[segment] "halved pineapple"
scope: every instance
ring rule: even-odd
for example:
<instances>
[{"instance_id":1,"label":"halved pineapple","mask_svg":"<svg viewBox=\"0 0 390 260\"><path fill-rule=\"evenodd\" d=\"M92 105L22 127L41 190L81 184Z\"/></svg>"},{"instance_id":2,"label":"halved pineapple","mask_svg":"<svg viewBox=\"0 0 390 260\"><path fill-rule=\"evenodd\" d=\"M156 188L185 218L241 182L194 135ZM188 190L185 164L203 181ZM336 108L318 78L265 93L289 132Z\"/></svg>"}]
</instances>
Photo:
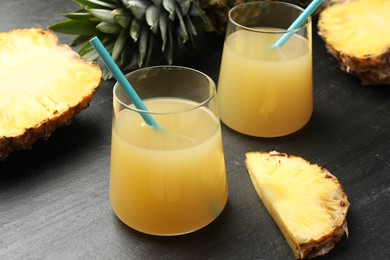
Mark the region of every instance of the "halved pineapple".
<instances>
[{"instance_id":1,"label":"halved pineapple","mask_svg":"<svg viewBox=\"0 0 390 260\"><path fill-rule=\"evenodd\" d=\"M373 84L390 84L390 35L389 31L390 21L390 1L386 0L333 0L331 5L321 12L318 22L318 31L325 43L329 52L337 59L343 70L356 76L366 85Z\"/></svg>"},{"instance_id":2,"label":"halved pineapple","mask_svg":"<svg viewBox=\"0 0 390 260\"><path fill-rule=\"evenodd\" d=\"M59 126L69 123L72 118L83 109L87 107L94 94L102 82L102 72L97 65L81 59L69 46L58 44L58 39L53 32L35 29L23 29L0 33L0 160L6 158L12 151L29 148L38 138L48 138L53 131Z\"/></svg>"},{"instance_id":3,"label":"halved pineapple","mask_svg":"<svg viewBox=\"0 0 390 260\"><path fill-rule=\"evenodd\" d=\"M252 181L256 190L264 205L280 229L297 259L309 258L325 254L331 250L344 234L348 233L346 217L350 205L341 185L336 178L325 169L310 163L299 157L289 156L285 154L276 152L251 152L246 154L246 165Z\"/></svg>"}]
</instances>

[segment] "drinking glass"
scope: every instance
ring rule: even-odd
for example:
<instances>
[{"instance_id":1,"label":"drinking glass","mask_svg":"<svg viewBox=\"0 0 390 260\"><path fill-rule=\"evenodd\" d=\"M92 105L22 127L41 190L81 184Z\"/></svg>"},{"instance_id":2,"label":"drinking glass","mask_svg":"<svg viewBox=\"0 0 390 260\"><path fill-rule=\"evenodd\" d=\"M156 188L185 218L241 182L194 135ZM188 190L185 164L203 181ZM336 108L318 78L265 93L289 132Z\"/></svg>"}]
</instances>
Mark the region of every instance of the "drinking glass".
<instances>
[{"instance_id":1,"label":"drinking glass","mask_svg":"<svg viewBox=\"0 0 390 260\"><path fill-rule=\"evenodd\" d=\"M207 75L189 68L174 66L157 66L134 71L125 75L149 110L136 109L118 83L114 85L112 138L110 180L110 201L113 210L120 220L132 228L141 232L156 235L175 235L188 233L200 229L213 221L222 211L227 201L228 193L224 156L215 84ZM142 113L151 115L160 127L153 128L146 124L141 116Z\"/></svg>"},{"instance_id":2,"label":"drinking glass","mask_svg":"<svg viewBox=\"0 0 390 260\"><path fill-rule=\"evenodd\" d=\"M302 8L292 4L273 1L257 1L238 5L230 10L227 30L225 39L218 86L218 95L222 122L232 129L244 134L260 137L276 137L290 134L302 128L309 120L312 114L313 106L312 83L312 43L311 18L307 19L304 24L294 31L287 29L299 15L303 12ZM291 32L292 36L281 48L273 46L283 35Z\"/></svg>"}]
</instances>

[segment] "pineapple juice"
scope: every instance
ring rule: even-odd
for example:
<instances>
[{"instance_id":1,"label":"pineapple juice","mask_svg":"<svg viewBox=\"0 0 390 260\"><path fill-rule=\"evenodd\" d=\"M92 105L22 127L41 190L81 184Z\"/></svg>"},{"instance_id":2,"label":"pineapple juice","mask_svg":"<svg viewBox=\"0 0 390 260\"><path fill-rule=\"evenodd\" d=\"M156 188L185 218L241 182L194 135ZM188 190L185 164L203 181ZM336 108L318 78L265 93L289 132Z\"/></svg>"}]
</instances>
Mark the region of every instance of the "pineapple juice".
<instances>
[{"instance_id":1,"label":"pineapple juice","mask_svg":"<svg viewBox=\"0 0 390 260\"><path fill-rule=\"evenodd\" d=\"M244 30L233 32L225 40L218 89L221 120L229 127L239 132L249 135L261 137L272 137L286 135L296 131L303 127L310 119L313 107L312 100L312 61L311 46L308 40L295 34L282 48L270 48L282 35L277 33L261 33ZM277 29L267 28L271 32Z\"/></svg>"},{"instance_id":2,"label":"pineapple juice","mask_svg":"<svg viewBox=\"0 0 390 260\"><path fill-rule=\"evenodd\" d=\"M127 109L121 111L117 114L113 124L110 187L110 199L113 210L120 219L129 226L141 232L160 235L171 235L187 233L199 229L213 221L222 211L227 201L227 185L221 131L219 121L207 108L203 107L184 112L156 115L152 115L156 120L163 130L155 130L146 125L141 117L136 113ZM144 102L150 111L157 111L164 112L184 110L195 106L195 102L174 98L155 98Z\"/></svg>"}]
</instances>

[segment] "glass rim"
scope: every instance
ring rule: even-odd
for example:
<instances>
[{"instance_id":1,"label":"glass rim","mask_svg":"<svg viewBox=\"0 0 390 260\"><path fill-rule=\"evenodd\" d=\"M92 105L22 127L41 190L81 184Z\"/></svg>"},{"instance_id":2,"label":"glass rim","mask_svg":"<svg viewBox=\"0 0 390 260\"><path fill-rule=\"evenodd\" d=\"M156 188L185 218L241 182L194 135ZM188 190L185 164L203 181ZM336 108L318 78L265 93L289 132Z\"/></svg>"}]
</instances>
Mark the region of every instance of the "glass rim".
<instances>
[{"instance_id":1,"label":"glass rim","mask_svg":"<svg viewBox=\"0 0 390 260\"><path fill-rule=\"evenodd\" d=\"M215 97L216 93L216 85L214 81L206 74L198 70L191 68L182 66L170 65L159 65L157 66L153 66L142 68L137 69L126 74L125 75L126 78L134 74L140 73L144 71L151 70L171 69L175 69L186 70L202 76L206 79L212 89L212 91L206 99L201 102L197 102L192 100L189 100L195 104L188 108L169 111L167 112L160 112L156 111L139 109L131 105L133 105L132 101L130 105L123 102L117 95L116 92L119 87L121 87L118 82L115 83L113 89L113 101L117 102L121 105L132 111L139 113L145 114L156 115L166 115L173 114L182 113L194 110L204 106L207 103ZM175 98L172 96L160 96L158 97L152 97L155 98ZM141 96L141 100L143 100Z\"/></svg>"},{"instance_id":2,"label":"glass rim","mask_svg":"<svg viewBox=\"0 0 390 260\"><path fill-rule=\"evenodd\" d=\"M311 23L312 19L310 15L302 25L295 29L290 29L292 30L277 28L281 30L276 31L272 31L263 29L258 29L246 26L243 25L237 22L231 17L233 12L237 9L244 5L258 5L259 3L263 3L268 5L272 5L287 6L300 11L301 13L305 10L303 8L297 5L291 3L276 1L255 1L251 2L246 2L239 4L235 6L229 10L228 15L229 22L230 22L238 27L239 27L248 31L269 34L279 34L294 33L299 31L303 29Z\"/></svg>"}]
</instances>

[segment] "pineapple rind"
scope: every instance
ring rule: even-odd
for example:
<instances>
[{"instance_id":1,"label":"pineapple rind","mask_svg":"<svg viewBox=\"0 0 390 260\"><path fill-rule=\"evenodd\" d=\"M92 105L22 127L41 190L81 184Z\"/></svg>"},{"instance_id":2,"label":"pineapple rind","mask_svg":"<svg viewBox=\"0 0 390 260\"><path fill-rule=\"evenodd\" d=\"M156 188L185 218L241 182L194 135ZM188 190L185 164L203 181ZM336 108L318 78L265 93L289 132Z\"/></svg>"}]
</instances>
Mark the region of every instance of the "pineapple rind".
<instances>
[{"instance_id":1,"label":"pineapple rind","mask_svg":"<svg viewBox=\"0 0 390 260\"><path fill-rule=\"evenodd\" d=\"M345 194L336 178L325 169L309 163L302 158L289 156L275 152L270 153L247 153L246 163L252 182L264 205L282 232L297 259L309 258L329 252L347 231L346 215L349 207L349 203ZM323 201L320 205L317 201Z\"/></svg>"},{"instance_id":2,"label":"pineapple rind","mask_svg":"<svg viewBox=\"0 0 390 260\"><path fill-rule=\"evenodd\" d=\"M12 151L29 148L39 138L48 138L53 131L59 126L68 124L73 117L87 106L100 85L102 81L102 72L96 64L80 59L79 55L73 51L68 46L59 44L56 35L49 31L34 28L32 29L21 29L8 32L0 33L0 128L0 159L7 157Z\"/></svg>"}]
</instances>

